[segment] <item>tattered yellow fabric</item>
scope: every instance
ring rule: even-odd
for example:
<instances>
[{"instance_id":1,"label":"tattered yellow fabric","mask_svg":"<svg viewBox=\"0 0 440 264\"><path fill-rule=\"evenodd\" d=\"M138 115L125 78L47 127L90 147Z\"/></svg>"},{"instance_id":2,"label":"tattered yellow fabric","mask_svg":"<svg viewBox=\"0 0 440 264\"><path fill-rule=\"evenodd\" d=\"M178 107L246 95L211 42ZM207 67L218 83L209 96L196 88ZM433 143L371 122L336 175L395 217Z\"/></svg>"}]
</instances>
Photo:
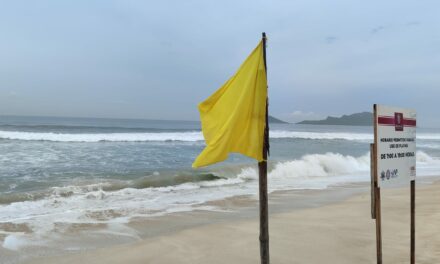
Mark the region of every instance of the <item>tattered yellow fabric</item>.
<instances>
[{"instance_id":1,"label":"tattered yellow fabric","mask_svg":"<svg viewBox=\"0 0 440 264\"><path fill-rule=\"evenodd\" d=\"M264 133L266 122L266 112L267 82L263 54L263 45L262 40L233 76L219 89L207 99L198 106L200 113L203 134L206 142L206 147L196 159L192 166L196 168L213 164L224 160L228 158L228 154L232 152L239 153L255 159L259 161L263 161L263 151Z\"/></svg>"}]
</instances>

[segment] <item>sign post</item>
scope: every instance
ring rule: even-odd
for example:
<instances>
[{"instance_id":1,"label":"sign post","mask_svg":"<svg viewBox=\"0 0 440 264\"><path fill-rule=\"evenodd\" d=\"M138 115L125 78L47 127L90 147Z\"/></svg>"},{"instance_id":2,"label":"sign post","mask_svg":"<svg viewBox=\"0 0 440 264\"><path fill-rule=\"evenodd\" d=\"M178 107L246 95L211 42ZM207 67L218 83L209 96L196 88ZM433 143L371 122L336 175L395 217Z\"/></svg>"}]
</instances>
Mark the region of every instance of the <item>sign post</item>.
<instances>
[{"instance_id":1,"label":"sign post","mask_svg":"<svg viewBox=\"0 0 440 264\"><path fill-rule=\"evenodd\" d=\"M377 186L377 181L374 167L375 161L374 163L375 158L374 153L374 144L370 144L370 162L371 190L371 215L372 219L376 219L376 214L375 195L375 190Z\"/></svg>"},{"instance_id":2,"label":"sign post","mask_svg":"<svg viewBox=\"0 0 440 264\"><path fill-rule=\"evenodd\" d=\"M415 264L415 180L412 180L411 183L411 263L410 261L411 264Z\"/></svg>"},{"instance_id":3,"label":"sign post","mask_svg":"<svg viewBox=\"0 0 440 264\"><path fill-rule=\"evenodd\" d=\"M416 152L416 111L411 109L407 109L378 105L374 104L374 142L372 158L373 166L372 189L374 185L374 203L372 202L375 210L377 246L377 263L382 263L381 219L380 189L394 186L410 182L411 188L411 264L415 263L415 202Z\"/></svg>"}]
</instances>

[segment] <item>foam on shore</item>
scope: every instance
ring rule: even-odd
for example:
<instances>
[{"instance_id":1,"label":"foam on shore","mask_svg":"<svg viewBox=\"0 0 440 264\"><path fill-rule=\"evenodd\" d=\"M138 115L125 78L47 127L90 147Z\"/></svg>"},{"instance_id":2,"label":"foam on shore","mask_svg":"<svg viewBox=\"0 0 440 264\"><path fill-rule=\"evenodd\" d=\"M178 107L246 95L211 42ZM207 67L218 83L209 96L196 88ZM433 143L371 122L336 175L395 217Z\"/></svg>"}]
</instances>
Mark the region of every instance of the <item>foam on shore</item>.
<instances>
[{"instance_id":1,"label":"foam on shore","mask_svg":"<svg viewBox=\"0 0 440 264\"><path fill-rule=\"evenodd\" d=\"M105 183L82 186L73 186L53 187L46 196L35 200L26 200L0 205L0 223L24 224L30 228L35 235L15 233L9 234L2 245L12 250L40 243L56 229L59 231L59 222L65 225L74 224L127 224L132 218L141 217L152 217L177 212L197 210L211 210L216 208L206 206L206 202L218 200L241 195L247 195L257 198L258 180L257 168L252 166L239 169L235 175L215 175L218 171L211 174L203 174L197 181L190 178L185 182L168 185L163 184L155 187L151 186L143 188L135 183L121 188L112 188L110 183ZM269 191L300 189L324 189L330 186L353 182L368 182L370 178L369 173L369 153L359 157L343 155L335 153L305 155L301 159L286 161L281 161L271 165L272 168L269 173ZM424 173L424 168L434 168L438 171L440 161L423 152L417 151L417 158L419 175Z\"/></svg>"}]
</instances>

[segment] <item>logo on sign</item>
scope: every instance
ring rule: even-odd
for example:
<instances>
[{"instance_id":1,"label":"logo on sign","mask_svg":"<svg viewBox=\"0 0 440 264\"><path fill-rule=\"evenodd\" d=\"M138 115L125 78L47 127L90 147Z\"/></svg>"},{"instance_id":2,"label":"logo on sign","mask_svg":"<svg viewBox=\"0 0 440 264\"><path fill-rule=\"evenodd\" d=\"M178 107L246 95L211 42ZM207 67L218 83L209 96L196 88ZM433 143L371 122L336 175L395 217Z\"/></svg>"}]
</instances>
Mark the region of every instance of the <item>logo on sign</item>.
<instances>
[{"instance_id":1,"label":"logo on sign","mask_svg":"<svg viewBox=\"0 0 440 264\"><path fill-rule=\"evenodd\" d=\"M416 176L416 167L415 166L411 166L410 169L410 176Z\"/></svg>"},{"instance_id":2,"label":"logo on sign","mask_svg":"<svg viewBox=\"0 0 440 264\"><path fill-rule=\"evenodd\" d=\"M391 177L392 178L398 177L398 169L394 169L390 171Z\"/></svg>"},{"instance_id":3,"label":"logo on sign","mask_svg":"<svg viewBox=\"0 0 440 264\"><path fill-rule=\"evenodd\" d=\"M382 171L380 177L382 181L386 180L390 180L391 178L395 178L399 176L399 172L398 169L389 169L386 171Z\"/></svg>"},{"instance_id":4,"label":"logo on sign","mask_svg":"<svg viewBox=\"0 0 440 264\"><path fill-rule=\"evenodd\" d=\"M395 127L395 131L403 131L404 126L403 123L403 113L396 113L394 114L395 116L394 121L395 121L394 123Z\"/></svg>"},{"instance_id":5,"label":"logo on sign","mask_svg":"<svg viewBox=\"0 0 440 264\"><path fill-rule=\"evenodd\" d=\"M385 179L385 171L383 171L382 170L381 175L380 177L383 182Z\"/></svg>"}]
</instances>

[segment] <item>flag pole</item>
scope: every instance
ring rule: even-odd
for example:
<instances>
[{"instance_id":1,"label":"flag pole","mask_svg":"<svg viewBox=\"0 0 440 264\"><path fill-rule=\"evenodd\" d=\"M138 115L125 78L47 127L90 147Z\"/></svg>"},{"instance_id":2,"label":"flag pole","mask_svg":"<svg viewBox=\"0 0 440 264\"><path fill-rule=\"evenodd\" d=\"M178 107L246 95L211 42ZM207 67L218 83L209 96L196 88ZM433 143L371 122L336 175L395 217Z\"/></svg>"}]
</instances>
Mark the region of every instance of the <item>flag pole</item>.
<instances>
[{"instance_id":1,"label":"flag pole","mask_svg":"<svg viewBox=\"0 0 440 264\"><path fill-rule=\"evenodd\" d=\"M263 161L258 163L259 171L259 193L260 215L260 248L261 264L269 264L269 241L268 218L268 202L267 179L267 158L269 150L269 143L268 108L268 98L266 98L266 122L264 134L263 151ZM265 32L262 33L263 51L263 55L265 68L267 77L266 50L266 36Z\"/></svg>"}]
</instances>

